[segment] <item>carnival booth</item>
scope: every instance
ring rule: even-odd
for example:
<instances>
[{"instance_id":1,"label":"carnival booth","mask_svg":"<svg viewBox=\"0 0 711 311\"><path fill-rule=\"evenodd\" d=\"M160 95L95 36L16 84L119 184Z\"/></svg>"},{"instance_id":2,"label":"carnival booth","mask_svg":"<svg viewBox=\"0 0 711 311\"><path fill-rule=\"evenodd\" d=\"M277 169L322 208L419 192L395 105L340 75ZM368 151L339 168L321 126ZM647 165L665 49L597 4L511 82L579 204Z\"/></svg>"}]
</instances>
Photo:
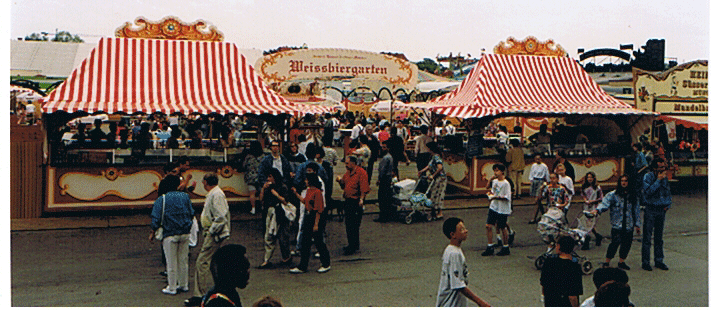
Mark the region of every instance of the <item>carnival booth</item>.
<instances>
[{"instance_id":1,"label":"carnival booth","mask_svg":"<svg viewBox=\"0 0 711 311\"><path fill-rule=\"evenodd\" d=\"M131 120L148 121L143 115L169 115L170 124L192 118L196 115L242 115L261 116L270 122L284 124L288 115L327 112L319 107L291 103L269 89L233 43L221 42L221 34L216 41L200 41L178 40L178 30L196 33L195 24L181 27L175 19L162 20L157 27L145 27L145 29L176 32L168 40L124 38L102 38L97 46L65 82L49 95L42 109L46 115L49 150L49 164L46 171L46 212L65 211L87 211L105 209L147 208L154 203L165 164L185 156L192 165L187 172L196 183L190 195L194 203L202 204L207 193L200 181L206 173L218 173L220 186L226 194L229 202L244 200L249 193L242 174L237 171L234 159L241 150L192 137L207 145L188 150L188 140L179 138L179 149L169 149L158 144L140 147L132 141L139 138L128 135L109 143L109 147L99 147L92 142L76 148L64 146L60 130L72 119L90 114L106 114L116 117L119 128L110 127L110 132L130 131ZM130 33L119 28L116 35Z\"/></svg>"},{"instance_id":2,"label":"carnival booth","mask_svg":"<svg viewBox=\"0 0 711 311\"><path fill-rule=\"evenodd\" d=\"M659 117L649 131L642 139L644 144L656 142L662 144L666 153L666 157L671 163L675 177L687 177L708 176L708 60L700 60L682 64L662 72L649 72L633 68L633 82L635 89L635 104L638 109L660 113ZM639 140L639 136L632 139Z\"/></svg>"},{"instance_id":3,"label":"carnival booth","mask_svg":"<svg viewBox=\"0 0 711 311\"><path fill-rule=\"evenodd\" d=\"M630 143L626 134L632 132L641 132L642 125L651 122L653 114L635 109L606 94L583 70L572 58L564 57L521 55L486 54L478 63L476 68L470 72L459 88L432 101L430 110L435 114L465 119L467 127L466 154L445 154L446 170L451 184L475 194L485 194L488 181L493 177L493 164L503 162L505 146L488 145L483 139L483 129L497 118L511 116L530 118L558 118L561 122L553 133L550 143L542 144L528 143L524 137L525 167L523 193L529 190L527 177L536 152L543 154L543 160L551 170L555 159L552 154L560 149L570 154L567 158L575 170L576 184L581 181L587 171L593 171L602 185L610 187L615 185L619 174L624 171L624 157ZM587 124L587 141L581 149L574 138L582 132L583 124Z\"/></svg>"}]
</instances>

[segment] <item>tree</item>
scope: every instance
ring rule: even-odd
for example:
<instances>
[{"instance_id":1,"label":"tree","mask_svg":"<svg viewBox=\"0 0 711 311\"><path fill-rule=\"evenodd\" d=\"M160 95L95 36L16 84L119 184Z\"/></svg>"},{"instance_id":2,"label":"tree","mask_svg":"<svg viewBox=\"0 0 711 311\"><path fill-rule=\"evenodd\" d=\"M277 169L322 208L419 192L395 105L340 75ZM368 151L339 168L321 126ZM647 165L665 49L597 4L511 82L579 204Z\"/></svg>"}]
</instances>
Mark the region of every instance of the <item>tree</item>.
<instances>
[{"instance_id":1,"label":"tree","mask_svg":"<svg viewBox=\"0 0 711 311\"><path fill-rule=\"evenodd\" d=\"M73 35L66 31L59 31L55 36L52 40L52 41L57 42L70 42L81 43L85 41L82 39L77 35Z\"/></svg>"},{"instance_id":2,"label":"tree","mask_svg":"<svg viewBox=\"0 0 711 311\"><path fill-rule=\"evenodd\" d=\"M433 74L442 69L444 69L444 67L438 64L433 60L428 58L426 58L421 61L416 63L416 66L417 64L419 70L422 70Z\"/></svg>"},{"instance_id":3,"label":"tree","mask_svg":"<svg viewBox=\"0 0 711 311\"><path fill-rule=\"evenodd\" d=\"M31 35L25 37L24 40L27 41L48 41L48 39L45 33L41 34L36 33L32 33Z\"/></svg>"}]
</instances>

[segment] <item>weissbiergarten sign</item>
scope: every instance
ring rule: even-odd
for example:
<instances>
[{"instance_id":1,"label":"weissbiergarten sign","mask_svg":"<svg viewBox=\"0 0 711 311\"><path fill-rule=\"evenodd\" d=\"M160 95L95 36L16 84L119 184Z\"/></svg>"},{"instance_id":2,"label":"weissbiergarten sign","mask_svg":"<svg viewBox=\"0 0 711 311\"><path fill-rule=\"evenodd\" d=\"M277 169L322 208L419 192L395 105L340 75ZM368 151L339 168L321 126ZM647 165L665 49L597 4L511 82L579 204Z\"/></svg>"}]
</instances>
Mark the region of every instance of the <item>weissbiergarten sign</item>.
<instances>
[{"instance_id":1,"label":"weissbiergarten sign","mask_svg":"<svg viewBox=\"0 0 711 311\"><path fill-rule=\"evenodd\" d=\"M679 65L661 73L653 73L633 68L634 75L635 99L636 108L641 110L658 112L663 114L690 115L708 115L708 61L700 60Z\"/></svg>"},{"instance_id":2,"label":"weissbiergarten sign","mask_svg":"<svg viewBox=\"0 0 711 311\"><path fill-rule=\"evenodd\" d=\"M413 89L417 82L417 68L415 64L403 59L388 55L362 51L341 49L304 49L279 52L261 57L254 66L258 72L267 83L279 83L298 80L331 79L357 79L380 80L384 83L407 89Z\"/></svg>"}]
</instances>

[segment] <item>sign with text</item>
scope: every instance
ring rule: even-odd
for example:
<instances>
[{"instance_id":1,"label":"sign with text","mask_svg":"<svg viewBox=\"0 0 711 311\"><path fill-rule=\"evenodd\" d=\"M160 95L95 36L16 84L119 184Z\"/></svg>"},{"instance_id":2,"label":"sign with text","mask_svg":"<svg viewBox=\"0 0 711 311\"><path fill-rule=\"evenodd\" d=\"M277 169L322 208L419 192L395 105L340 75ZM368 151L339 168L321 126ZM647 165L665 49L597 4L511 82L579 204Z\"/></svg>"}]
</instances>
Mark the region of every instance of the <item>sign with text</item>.
<instances>
[{"instance_id":1,"label":"sign with text","mask_svg":"<svg viewBox=\"0 0 711 311\"><path fill-rule=\"evenodd\" d=\"M413 89L417 82L417 76L418 70L415 64L403 59L388 55L354 50L334 49L304 49L279 52L261 57L255 65L256 70L268 84L280 83L298 80L330 80L339 79L343 80L352 79L378 80L387 85L391 85L397 88Z\"/></svg>"},{"instance_id":2,"label":"sign with text","mask_svg":"<svg viewBox=\"0 0 711 311\"><path fill-rule=\"evenodd\" d=\"M636 109L659 112L663 114L683 114L704 115L708 114L708 68L707 61L695 61L677 66L664 72L654 73L633 68L634 76L635 98Z\"/></svg>"}]
</instances>

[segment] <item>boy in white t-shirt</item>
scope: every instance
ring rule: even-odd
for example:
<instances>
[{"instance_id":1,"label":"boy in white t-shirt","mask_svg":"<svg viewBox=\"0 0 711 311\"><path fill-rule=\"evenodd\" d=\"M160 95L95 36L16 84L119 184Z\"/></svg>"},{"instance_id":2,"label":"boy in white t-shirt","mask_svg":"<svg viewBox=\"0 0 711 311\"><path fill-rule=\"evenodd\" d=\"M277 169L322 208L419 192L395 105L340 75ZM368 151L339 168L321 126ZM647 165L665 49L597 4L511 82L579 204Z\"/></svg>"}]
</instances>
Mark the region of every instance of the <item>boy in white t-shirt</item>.
<instances>
[{"instance_id":1,"label":"boy in white t-shirt","mask_svg":"<svg viewBox=\"0 0 711 311\"><path fill-rule=\"evenodd\" d=\"M467 298L473 301L480 307L490 307L490 305L475 294L467 287L468 281L468 271L465 258L461 249L461 243L467 238L468 232L462 220L455 217L446 220L443 225L443 233L450 239L450 243L445 249L442 258L442 268L437 298L436 303L436 307L467 307Z\"/></svg>"},{"instance_id":2,"label":"boy in white t-shirt","mask_svg":"<svg viewBox=\"0 0 711 311\"><path fill-rule=\"evenodd\" d=\"M490 256L494 254L493 231L494 225L502 232L504 244L502 248L496 255L499 256L505 256L510 254L509 245L509 233L506 229L507 217L512 213L511 204L511 186L505 177L505 173L506 167L500 163L496 163L493 168L496 179L492 181L491 191L487 194L491 202L488 213L486 225L487 240L488 242L486 250L480 255L485 256Z\"/></svg>"}]
</instances>

